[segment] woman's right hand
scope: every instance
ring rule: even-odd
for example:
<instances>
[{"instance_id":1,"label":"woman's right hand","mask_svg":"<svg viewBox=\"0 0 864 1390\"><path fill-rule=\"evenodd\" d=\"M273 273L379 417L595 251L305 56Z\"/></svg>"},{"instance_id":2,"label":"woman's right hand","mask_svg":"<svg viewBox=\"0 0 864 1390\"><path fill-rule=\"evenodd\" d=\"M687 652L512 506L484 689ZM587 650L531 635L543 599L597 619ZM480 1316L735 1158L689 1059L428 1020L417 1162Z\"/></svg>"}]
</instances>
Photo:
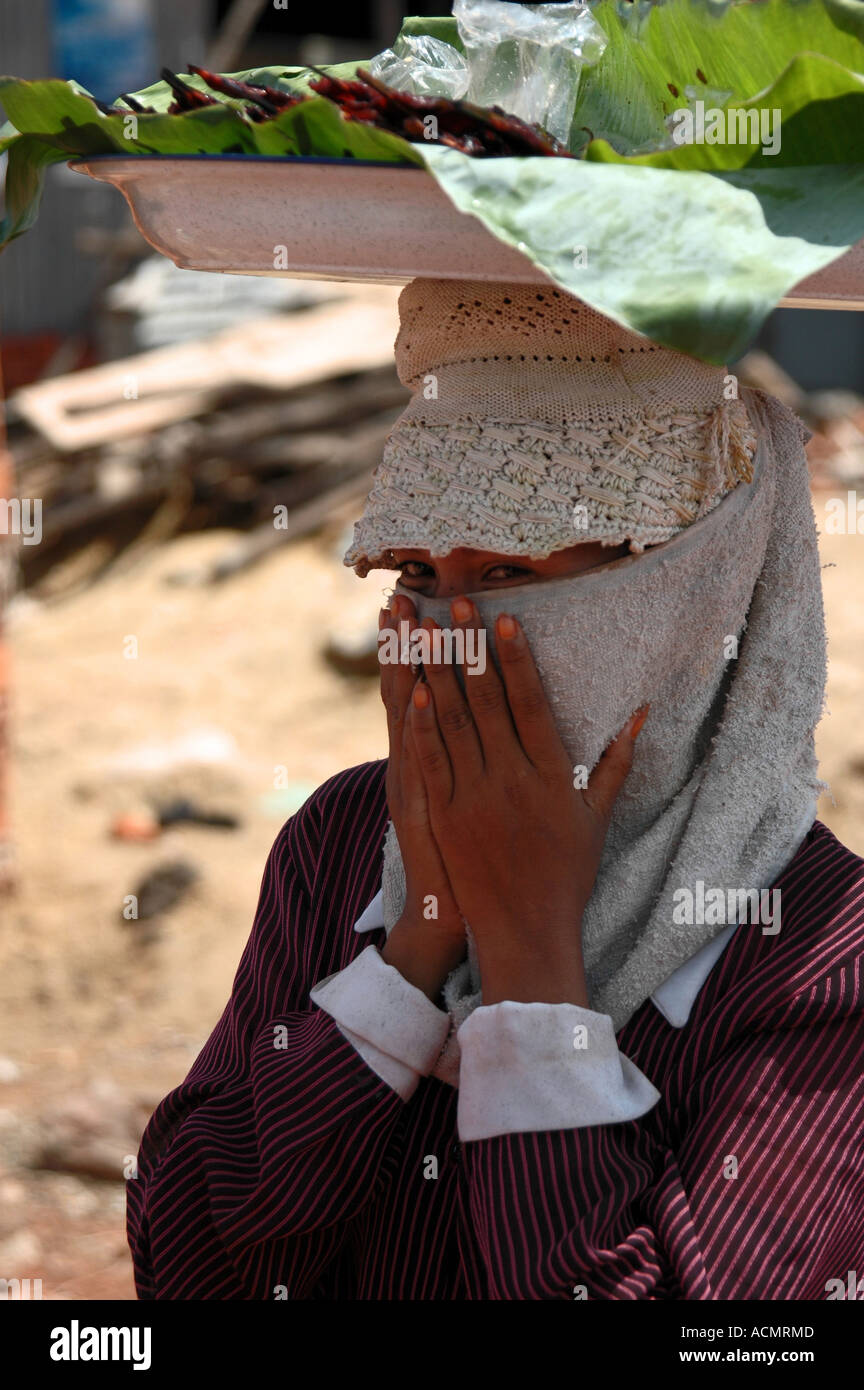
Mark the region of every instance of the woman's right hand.
<instances>
[{"instance_id":1,"label":"woman's right hand","mask_svg":"<svg viewBox=\"0 0 864 1390\"><path fill-rule=\"evenodd\" d=\"M425 787L406 717L418 676L411 664L381 663L381 695L387 713L389 745L386 791L389 811L398 839L406 877L406 898L402 915L393 928L380 955L435 1003L449 972L464 959L466 948L465 926L454 897L430 825ZM417 625L415 605L406 595L393 595L390 610L380 611L379 631L391 630L401 639L400 623L407 622L407 637Z\"/></svg>"}]
</instances>

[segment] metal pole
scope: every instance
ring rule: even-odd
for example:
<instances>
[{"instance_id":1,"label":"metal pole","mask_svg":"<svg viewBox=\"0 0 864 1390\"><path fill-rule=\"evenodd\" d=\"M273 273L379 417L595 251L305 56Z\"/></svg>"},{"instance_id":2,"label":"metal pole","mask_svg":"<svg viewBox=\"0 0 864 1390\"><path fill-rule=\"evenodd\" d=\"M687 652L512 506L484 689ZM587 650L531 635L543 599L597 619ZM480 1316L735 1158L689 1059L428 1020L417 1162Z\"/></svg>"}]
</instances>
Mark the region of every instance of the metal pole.
<instances>
[{"instance_id":1,"label":"metal pole","mask_svg":"<svg viewBox=\"0 0 864 1390\"><path fill-rule=\"evenodd\" d=\"M402 19L405 14L414 14L415 10L402 4L402 0L375 0L373 13L374 17L376 52L392 45L401 27ZM438 12L442 12L447 7L441 7Z\"/></svg>"},{"instance_id":2,"label":"metal pole","mask_svg":"<svg viewBox=\"0 0 864 1390\"><path fill-rule=\"evenodd\" d=\"M207 65L211 71L220 72L232 70L259 19L270 0L234 0L224 19L222 24L210 47L207 58Z\"/></svg>"}]
</instances>

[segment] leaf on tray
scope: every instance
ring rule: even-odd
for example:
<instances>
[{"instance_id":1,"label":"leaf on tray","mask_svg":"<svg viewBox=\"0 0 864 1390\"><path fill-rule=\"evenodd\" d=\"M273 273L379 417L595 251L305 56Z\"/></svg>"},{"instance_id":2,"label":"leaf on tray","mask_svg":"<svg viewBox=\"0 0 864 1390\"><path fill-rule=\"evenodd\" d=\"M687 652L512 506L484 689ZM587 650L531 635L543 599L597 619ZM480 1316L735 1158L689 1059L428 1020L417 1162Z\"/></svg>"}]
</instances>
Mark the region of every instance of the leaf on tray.
<instances>
[{"instance_id":1,"label":"leaf on tray","mask_svg":"<svg viewBox=\"0 0 864 1390\"><path fill-rule=\"evenodd\" d=\"M624 326L665 345L718 364L740 357L772 308L801 279L825 266L864 236L864 164L826 166L805 171L799 169L743 170L721 176L581 161L514 158L478 160L438 146L425 152L428 166L457 208L478 218L497 238L522 252L563 287Z\"/></svg>"}]
</instances>

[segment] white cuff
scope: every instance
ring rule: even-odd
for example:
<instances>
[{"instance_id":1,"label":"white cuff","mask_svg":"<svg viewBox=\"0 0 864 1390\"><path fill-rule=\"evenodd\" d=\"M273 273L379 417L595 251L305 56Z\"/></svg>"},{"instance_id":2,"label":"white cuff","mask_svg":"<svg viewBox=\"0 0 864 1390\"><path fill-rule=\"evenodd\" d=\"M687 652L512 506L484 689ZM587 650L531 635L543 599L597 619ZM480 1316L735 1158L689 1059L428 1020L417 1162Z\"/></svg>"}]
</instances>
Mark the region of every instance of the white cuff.
<instances>
[{"instance_id":1,"label":"white cuff","mask_svg":"<svg viewBox=\"0 0 864 1390\"><path fill-rule=\"evenodd\" d=\"M414 1093L421 1075L431 1074L449 1032L450 1016L435 1006L422 991L410 984L398 970L384 961L376 947L371 944L344 969L316 983L310 992L310 999L333 1017L340 1029L372 1069L406 1100Z\"/></svg>"},{"instance_id":2,"label":"white cuff","mask_svg":"<svg viewBox=\"0 0 864 1390\"><path fill-rule=\"evenodd\" d=\"M338 1029L353 1046L370 1068L405 1101L409 1101L419 1084L420 1074L334 1020Z\"/></svg>"},{"instance_id":3,"label":"white cuff","mask_svg":"<svg viewBox=\"0 0 864 1390\"><path fill-rule=\"evenodd\" d=\"M476 1008L457 1031L461 1055L457 1120L460 1141L472 1141L509 1133L569 1129L634 1120L652 1108L661 1095L633 1062L618 1050L611 1017L570 1004L506 1001Z\"/></svg>"}]
</instances>

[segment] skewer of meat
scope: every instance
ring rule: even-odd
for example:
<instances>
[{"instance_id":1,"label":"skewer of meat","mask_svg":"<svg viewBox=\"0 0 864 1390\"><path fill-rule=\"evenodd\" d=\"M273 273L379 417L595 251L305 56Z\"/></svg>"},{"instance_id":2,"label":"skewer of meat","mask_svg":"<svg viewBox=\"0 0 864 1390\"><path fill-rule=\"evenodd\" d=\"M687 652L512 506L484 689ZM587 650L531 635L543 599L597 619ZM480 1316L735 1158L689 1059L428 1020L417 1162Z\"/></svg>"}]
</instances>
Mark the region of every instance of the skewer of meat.
<instances>
[{"instance_id":1,"label":"skewer of meat","mask_svg":"<svg viewBox=\"0 0 864 1390\"><path fill-rule=\"evenodd\" d=\"M297 94L285 92L265 85L252 84L211 72L197 65L188 64L186 70L199 76L212 90L233 98L251 102L262 109L267 115L275 115L280 110L289 109L300 102L308 100L308 96L304 93Z\"/></svg>"},{"instance_id":2,"label":"skewer of meat","mask_svg":"<svg viewBox=\"0 0 864 1390\"><path fill-rule=\"evenodd\" d=\"M522 155L573 157L565 147L543 130L503 111L500 107L481 108L469 102L442 97L423 97L391 88L364 68L358 68L355 77L347 80L313 67L316 76L308 83L312 91L337 105L345 119L388 131L414 143L431 139L475 157L496 157ZM256 123L264 122L310 98L308 93L290 93L268 86L244 82L189 63L188 71L200 77L213 91L244 103L240 113ZM176 97L168 110L173 114L226 104L219 98L190 85L166 67L161 74ZM132 111L144 113L151 110L125 94L121 98ZM128 114L123 108L96 103L106 115ZM430 116L436 123L430 128Z\"/></svg>"},{"instance_id":3,"label":"skewer of meat","mask_svg":"<svg viewBox=\"0 0 864 1390\"><path fill-rule=\"evenodd\" d=\"M313 90L338 104L347 119L359 120L399 135L416 143L429 138L426 117L434 117L437 124L436 140L473 155L498 156L520 154L572 157L565 147L538 127L532 126L496 107L485 109L466 102L442 97L421 97L391 88L360 67L354 80L340 79L316 69L318 77L308 83Z\"/></svg>"},{"instance_id":4,"label":"skewer of meat","mask_svg":"<svg viewBox=\"0 0 864 1390\"><path fill-rule=\"evenodd\" d=\"M213 97L184 82L179 76L166 67L162 67L161 76L171 89L175 96L175 100L168 109L169 114L199 109L208 106L223 104Z\"/></svg>"}]
</instances>

